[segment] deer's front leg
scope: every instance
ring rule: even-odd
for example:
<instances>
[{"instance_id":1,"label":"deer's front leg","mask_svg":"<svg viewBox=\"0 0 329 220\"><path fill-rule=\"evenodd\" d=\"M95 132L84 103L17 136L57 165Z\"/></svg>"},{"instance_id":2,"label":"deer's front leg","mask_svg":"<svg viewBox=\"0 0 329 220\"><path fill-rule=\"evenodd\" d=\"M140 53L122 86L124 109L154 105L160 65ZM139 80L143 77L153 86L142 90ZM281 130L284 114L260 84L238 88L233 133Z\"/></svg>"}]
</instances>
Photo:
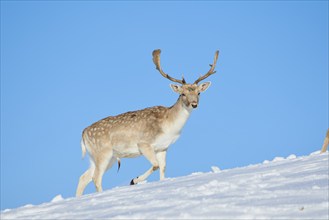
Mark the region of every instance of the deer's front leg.
<instances>
[{"instance_id":1,"label":"deer's front leg","mask_svg":"<svg viewBox=\"0 0 329 220\"><path fill-rule=\"evenodd\" d=\"M163 180L165 177L166 161L166 153L168 152L164 151L161 151L163 152L158 152L156 155L157 159L159 163L160 173L160 180Z\"/></svg>"},{"instance_id":2,"label":"deer's front leg","mask_svg":"<svg viewBox=\"0 0 329 220\"><path fill-rule=\"evenodd\" d=\"M153 148L149 144L145 143L142 143L138 144L139 149L144 156L149 160L152 165L152 167L143 174L140 176L131 180L130 185L134 185L138 183L139 182L143 181L149 177L155 170L159 169L159 163L157 159L156 155Z\"/></svg>"}]
</instances>

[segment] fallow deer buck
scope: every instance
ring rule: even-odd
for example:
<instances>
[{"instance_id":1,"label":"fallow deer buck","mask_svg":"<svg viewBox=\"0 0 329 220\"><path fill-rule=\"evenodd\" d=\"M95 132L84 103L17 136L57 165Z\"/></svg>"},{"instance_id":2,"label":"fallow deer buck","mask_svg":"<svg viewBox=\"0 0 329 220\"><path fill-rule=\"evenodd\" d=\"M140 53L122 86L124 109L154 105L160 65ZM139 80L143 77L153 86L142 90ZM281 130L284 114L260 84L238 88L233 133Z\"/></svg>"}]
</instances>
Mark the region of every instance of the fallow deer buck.
<instances>
[{"instance_id":1,"label":"fallow deer buck","mask_svg":"<svg viewBox=\"0 0 329 220\"><path fill-rule=\"evenodd\" d=\"M76 193L76 197L82 195L86 186L93 180L98 192L102 192L102 179L104 172L110 168L117 161L119 162L120 158L131 158L144 155L151 164L151 168L141 175L131 180L132 185L136 184L144 180L156 170L160 168L160 180L165 179L166 154L168 147L176 141L180 135L182 129L190 115L193 108L198 107L199 97L200 93L205 91L210 85L210 82L206 82L199 85L197 84L214 73L219 51L215 53L213 64L210 64L211 68L205 75L199 77L194 83L190 84L186 83L184 77L180 80L174 78L163 72L160 63L160 50L154 50L152 54L154 64L163 77L182 85L172 84L170 85L173 91L179 94L179 98L173 106L169 107L158 106L147 108L141 110L128 112L115 116L110 116L99 121L83 130L81 143L83 158L87 150L90 157L90 167L80 178Z\"/></svg>"}]
</instances>

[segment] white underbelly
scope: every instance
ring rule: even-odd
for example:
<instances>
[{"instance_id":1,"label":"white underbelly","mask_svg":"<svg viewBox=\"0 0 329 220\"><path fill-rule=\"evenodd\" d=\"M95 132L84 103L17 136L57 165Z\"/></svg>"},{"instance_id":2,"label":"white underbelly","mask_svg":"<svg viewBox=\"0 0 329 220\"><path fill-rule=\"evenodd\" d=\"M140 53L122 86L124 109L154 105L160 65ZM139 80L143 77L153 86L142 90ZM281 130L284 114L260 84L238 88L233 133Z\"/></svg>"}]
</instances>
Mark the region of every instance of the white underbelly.
<instances>
[{"instance_id":1,"label":"white underbelly","mask_svg":"<svg viewBox=\"0 0 329 220\"><path fill-rule=\"evenodd\" d=\"M113 153L114 157L121 158L130 158L137 157L141 155L141 153L138 148L137 145L135 146L114 146L113 149Z\"/></svg>"},{"instance_id":2,"label":"white underbelly","mask_svg":"<svg viewBox=\"0 0 329 220\"><path fill-rule=\"evenodd\" d=\"M128 144L124 144L116 146L113 146L113 156L119 158L131 158L140 156L141 154L137 144L134 144L130 143ZM179 138L180 134L170 134L166 133L168 134L163 134L158 137L153 143L150 143L152 147L153 147L155 152L158 152L167 150L170 145L172 144Z\"/></svg>"}]
</instances>

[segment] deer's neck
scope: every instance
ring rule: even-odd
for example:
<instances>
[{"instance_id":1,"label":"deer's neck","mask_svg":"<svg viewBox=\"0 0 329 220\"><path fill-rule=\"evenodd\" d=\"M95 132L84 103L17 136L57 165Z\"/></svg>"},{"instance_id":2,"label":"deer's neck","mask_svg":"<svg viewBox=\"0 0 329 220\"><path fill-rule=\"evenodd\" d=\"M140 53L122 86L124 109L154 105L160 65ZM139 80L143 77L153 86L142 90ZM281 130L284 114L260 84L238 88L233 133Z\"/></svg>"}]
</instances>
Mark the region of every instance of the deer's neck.
<instances>
[{"instance_id":1,"label":"deer's neck","mask_svg":"<svg viewBox=\"0 0 329 220\"><path fill-rule=\"evenodd\" d=\"M189 117L192 111L192 110L185 106L181 98L182 97L179 97L175 104L171 107L169 109L168 114L169 112L168 119L169 119L168 128L174 133L180 133L185 124Z\"/></svg>"}]
</instances>

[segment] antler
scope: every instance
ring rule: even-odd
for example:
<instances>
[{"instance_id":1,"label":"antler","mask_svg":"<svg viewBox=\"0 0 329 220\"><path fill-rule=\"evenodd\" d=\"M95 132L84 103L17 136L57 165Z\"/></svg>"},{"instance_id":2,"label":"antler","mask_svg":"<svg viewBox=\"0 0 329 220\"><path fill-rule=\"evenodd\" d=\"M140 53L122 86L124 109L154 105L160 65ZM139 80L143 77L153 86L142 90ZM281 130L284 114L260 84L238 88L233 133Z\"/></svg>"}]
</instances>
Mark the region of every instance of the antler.
<instances>
[{"instance_id":1,"label":"antler","mask_svg":"<svg viewBox=\"0 0 329 220\"><path fill-rule=\"evenodd\" d=\"M160 64L160 56L161 50L159 49L155 50L154 50L152 54L153 56L153 61L156 66L156 68L161 74L161 75L170 80L174 82L182 84L186 84L186 82L183 76L182 79L183 80L179 80L174 78L163 72L163 71Z\"/></svg>"},{"instance_id":2,"label":"antler","mask_svg":"<svg viewBox=\"0 0 329 220\"><path fill-rule=\"evenodd\" d=\"M209 64L211 68L210 69L205 75L199 77L194 83L194 84L198 84L201 81L205 79L211 75L217 72L215 71L214 71L218 57L219 52L218 49L215 53L215 55L214 59L213 64Z\"/></svg>"}]
</instances>

